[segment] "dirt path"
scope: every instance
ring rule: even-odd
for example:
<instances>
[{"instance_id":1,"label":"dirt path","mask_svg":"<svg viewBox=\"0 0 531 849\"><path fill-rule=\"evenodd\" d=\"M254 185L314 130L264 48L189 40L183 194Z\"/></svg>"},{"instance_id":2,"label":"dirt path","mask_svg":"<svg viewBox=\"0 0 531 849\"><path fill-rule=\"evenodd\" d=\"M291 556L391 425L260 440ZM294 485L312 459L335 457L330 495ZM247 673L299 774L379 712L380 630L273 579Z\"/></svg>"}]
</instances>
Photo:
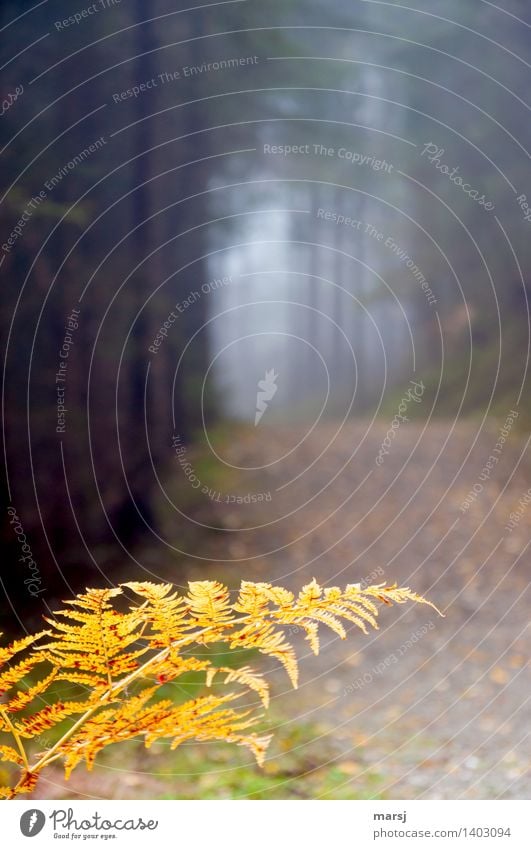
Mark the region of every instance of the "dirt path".
<instances>
[{"instance_id":1,"label":"dirt path","mask_svg":"<svg viewBox=\"0 0 531 849\"><path fill-rule=\"evenodd\" d=\"M382 611L381 630L367 637L355 632L346 644L326 634L319 658L304 657L299 691L283 695L282 711L294 718L320 721L355 783L364 781L364 775L381 775L381 790L390 798L528 798L531 788L529 775L531 711L528 660L529 591L531 503L510 533L505 527L531 483L529 461L522 457L526 441L513 432L497 450L499 428L484 429L477 439L474 425L431 424L428 429L411 423L401 428L380 467L375 461L386 434L386 427L348 424L336 437L336 426L321 426L290 454L299 437L292 429L257 431L232 443L224 459L240 466L273 464L249 475L237 496L270 491L272 500L255 505L216 504L218 520L227 530L210 541L207 549L213 561L222 561L235 586L241 576L280 582L295 589L314 576L327 585L361 581L396 581L430 597L448 615L442 620L429 607L411 606ZM277 695L288 689L278 678ZM463 508L468 494L483 487Z\"/></svg>"},{"instance_id":2,"label":"dirt path","mask_svg":"<svg viewBox=\"0 0 531 849\"><path fill-rule=\"evenodd\" d=\"M400 428L381 466L375 461L388 429L383 425L349 424L341 429L331 424L318 426L308 437L292 428L243 432L218 447L225 461L240 467L264 467L227 476L239 486L205 503L205 517L220 530L202 534L202 558L191 568L190 579L224 577L235 589L242 578L274 581L296 589L315 576L324 585L395 580L427 596L447 613L443 620L429 607L409 605L382 611L380 630L367 636L356 630L345 643L324 630L320 656L308 655L307 645L295 634L302 659L300 688L291 691L283 673L270 669L274 682L273 716L287 718L275 730L281 746L297 726L317 729L308 748L312 762L334 761L354 795L376 795L391 799L530 798L531 784L529 775L531 712L528 653L531 504L519 510L519 503L531 484L531 472L524 439L513 431L496 452L500 427L482 431L477 439L474 425L431 424L427 429L412 423ZM58 769L43 780L38 793L58 797L151 797L164 794L166 785L126 761L121 770L76 771L67 788ZM166 551L159 557L150 549L152 576L168 580ZM511 514L522 513L512 532L505 529ZM480 481L482 489L463 506Z\"/></svg>"}]
</instances>

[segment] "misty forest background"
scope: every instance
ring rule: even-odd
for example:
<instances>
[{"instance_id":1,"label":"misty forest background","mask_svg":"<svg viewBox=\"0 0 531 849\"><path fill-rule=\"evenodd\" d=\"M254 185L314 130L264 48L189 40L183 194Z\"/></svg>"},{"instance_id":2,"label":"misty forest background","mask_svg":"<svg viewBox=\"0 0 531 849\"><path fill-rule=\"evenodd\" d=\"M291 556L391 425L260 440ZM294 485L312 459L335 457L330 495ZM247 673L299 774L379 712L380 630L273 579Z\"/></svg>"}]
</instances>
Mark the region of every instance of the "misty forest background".
<instances>
[{"instance_id":1,"label":"misty forest background","mask_svg":"<svg viewBox=\"0 0 531 849\"><path fill-rule=\"evenodd\" d=\"M3 101L21 85L23 92L1 118L2 176L1 230L4 243L31 200L63 169L8 253L2 251L1 330L6 354L4 376L5 475L2 485L3 590L8 614L27 622L42 611L44 599L28 597L7 506L16 508L46 589L46 605L68 590L150 571L182 579L200 538L220 531L206 528L213 499L198 498L176 462L175 436L201 460L209 428L229 441L253 422L257 382L272 365L281 373L271 423L306 421L319 411L326 385L323 357L331 379L325 417L390 420L409 379L423 380L426 396L409 414L444 419L506 415L520 401L520 427L531 413L525 381L528 345L529 227L515 198L528 187L528 87L524 71L529 50L526 2L511 2L511 15L501 15L492 4L446 2L443 17L434 2L409 15L410 32L404 36L404 14L378 3L306 2L228 2L187 10L183 4L121 0L62 28L54 25L75 11L68 2L36 4L4 0L0 10ZM65 433L57 433L57 375L67 320L74 308L80 311L67 363ZM455 167L495 206L490 212L457 188L421 151L428 142L446 150L439 161ZM149 349L172 309L203 285L231 278L183 309L154 355ZM313 151L313 144L352 151L392 164L379 170ZM401 257L377 240L376 231L391 237L427 280L431 302ZM256 57L237 66L184 75L183 68L235 57ZM202 473L208 485L222 490L224 469L210 452ZM319 208L373 225L371 233L318 216ZM310 145L310 154L283 156L263 152L265 145ZM100 138L100 147L69 171L67 163ZM136 96L115 96L154 78L158 83ZM161 481L174 502L161 495Z\"/></svg>"},{"instance_id":2,"label":"misty forest background","mask_svg":"<svg viewBox=\"0 0 531 849\"><path fill-rule=\"evenodd\" d=\"M278 669L257 653L248 659L274 681L267 730L276 732L263 770L233 746L195 744L149 753L136 741L98 757L93 773L77 770L67 783L58 764L40 781L34 798L529 798L531 704L528 685L529 545L531 541L529 331L531 201L529 112L531 21L526 0L409 0L223 0L213 3L130 0L4 0L0 5L0 329L3 357L3 475L0 484L2 638L36 628L77 591L136 579L174 582L217 578L236 591L242 579L273 582L296 590L315 577L323 586L396 581L432 599L447 617L413 604L383 612L377 635L350 634L347 644L324 633L319 657L312 656L300 635L289 633L301 658L300 689L291 692ZM204 691L204 677L190 672L165 686L165 695L180 702ZM63 681L60 698L76 698Z\"/></svg>"}]
</instances>

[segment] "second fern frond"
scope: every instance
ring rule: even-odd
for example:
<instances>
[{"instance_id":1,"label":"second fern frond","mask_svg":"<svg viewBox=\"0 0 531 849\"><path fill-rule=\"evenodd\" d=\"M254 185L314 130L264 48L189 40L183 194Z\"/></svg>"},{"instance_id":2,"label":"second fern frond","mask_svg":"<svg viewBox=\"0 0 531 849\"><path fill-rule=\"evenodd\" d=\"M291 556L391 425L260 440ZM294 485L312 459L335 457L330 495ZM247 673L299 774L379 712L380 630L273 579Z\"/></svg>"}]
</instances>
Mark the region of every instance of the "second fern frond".
<instances>
[{"instance_id":1,"label":"second fern frond","mask_svg":"<svg viewBox=\"0 0 531 849\"><path fill-rule=\"evenodd\" d=\"M381 584L363 588L358 584L323 589L314 579L297 594L268 583L242 582L238 597L232 602L228 588L216 581L191 582L186 596L169 584L131 581L113 589L88 589L47 620L48 629L0 649L0 731L6 739L0 747L0 759L12 763L20 773L13 787L0 788L0 797L9 798L33 791L41 772L50 764L61 759L67 775L83 760L90 770L99 751L114 743L140 737L148 748L153 742L166 739L174 749L186 740L222 740L247 747L262 765L270 738L251 730L262 718L256 711L232 706L243 695L255 692L266 709L269 703L269 687L265 677L246 665L236 668L215 664L211 659L192 656L189 647L225 643L229 649L254 649L280 662L295 688L299 682L296 652L286 637L285 628L295 626L303 630L314 654L319 652L318 625L326 625L344 640L348 622L365 632L377 626L379 604L432 603L408 589ZM217 690L179 704L161 694L161 687L188 672L205 673L205 686ZM27 744L60 725L58 740L30 761ZM53 686L59 680L78 686L80 697L71 701L56 701ZM28 689L19 688L28 674L39 677ZM217 685L237 686L220 692ZM46 706L31 711L36 701Z\"/></svg>"}]
</instances>

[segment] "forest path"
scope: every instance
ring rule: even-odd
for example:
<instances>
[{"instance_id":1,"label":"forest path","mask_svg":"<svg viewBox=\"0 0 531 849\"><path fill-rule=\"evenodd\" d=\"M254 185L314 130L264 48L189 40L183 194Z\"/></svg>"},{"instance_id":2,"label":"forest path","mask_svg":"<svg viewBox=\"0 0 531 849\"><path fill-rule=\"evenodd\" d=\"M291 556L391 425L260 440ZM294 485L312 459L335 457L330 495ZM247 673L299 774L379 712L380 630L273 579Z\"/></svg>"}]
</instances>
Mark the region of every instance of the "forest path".
<instances>
[{"instance_id":1,"label":"forest path","mask_svg":"<svg viewBox=\"0 0 531 849\"><path fill-rule=\"evenodd\" d=\"M299 633L290 635L301 657L299 690L292 690L283 671L263 660L273 687L269 725L275 737L266 769L245 772L249 785L240 786L234 750L228 747L218 766L223 777L234 771L234 787L220 793L253 794L263 774L275 782L275 797L311 798L327 791L322 777L336 767L332 799L344 792L347 798L436 799L530 798L529 776L531 711L528 663L530 503L511 533L505 527L531 483L531 467L523 452L527 441L513 429L497 454L500 426L492 424L477 437L474 424L408 424L400 428L381 467L375 461L388 429L382 424L349 423L339 431L334 422L318 426L295 451L288 453L305 434L290 427L239 431L220 442L220 456L237 466L268 466L248 473L228 474L234 491L205 497L204 518L221 530L201 534L200 559L190 561L189 579L222 578L235 590L241 579L276 582L296 590L314 577L322 584L399 582L430 598L447 616L441 619L431 607L412 604L381 610L380 629L366 636L352 627L345 642L322 627L320 656L314 657ZM78 768L67 785L58 766L39 782L37 798L153 798L205 791L196 781L194 755L178 776L172 761L147 760L143 748L135 744L90 773ZM147 549L141 561L152 558L153 578L175 580L175 566L168 568L167 553ZM468 509L460 509L492 456L498 457ZM269 501L237 502L259 492L271 494ZM289 763L298 765L290 778Z\"/></svg>"},{"instance_id":2,"label":"forest path","mask_svg":"<svg viewBox=\"0 0 531 849\"><path fill-rule=\"evenodd\" d=\"M259 491L271 492L271 501L248 505L216 503L217 519L228 532L210 536L205 553L216 565L205 570L217 574L223 559L230 584L236 587L241 577L280 583L295 589L315 577L322 585L386 581L408 586L428 597L447 614L443 620L429 607L410 605L381 611L380 630L367 636L353 628L346 643L322 628L322 648L318 659L309 654L302 640L301 685L294 693L279 674L274 690L289 721L316 721L354 784L363 786L364 778L380 775L379 791L389 798L527 798L531 789L529 779L531 710L528 670L529 576L530 504L512 532L504 527L531 483L524 438L513 431L500 446L500 423L478 433L475 424L408 424L401 427L380 467L375 461L388 429L382 424L349 423L340 430L332 423L317 427L294 452L287 454L304 434L291 428L257 429L229 444L224 459L240 466L273 464L252 474ZM482 489L468 508L461 509L470 491L482 481ZM250 489L243 487L237 495L245 497ZM493 469L483 470L494 455ZM278 489L299 474L295 483Z\"/></svg>"}]
</instances>

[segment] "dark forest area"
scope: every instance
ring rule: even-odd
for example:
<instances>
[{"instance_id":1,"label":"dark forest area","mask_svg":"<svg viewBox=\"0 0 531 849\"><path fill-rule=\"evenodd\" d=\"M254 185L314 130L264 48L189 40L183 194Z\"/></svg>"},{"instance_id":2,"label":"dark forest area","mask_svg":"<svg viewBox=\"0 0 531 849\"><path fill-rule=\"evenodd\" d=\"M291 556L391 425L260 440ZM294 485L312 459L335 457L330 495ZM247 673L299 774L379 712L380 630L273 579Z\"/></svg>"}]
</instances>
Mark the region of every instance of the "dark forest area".
<instances>
[{"instance_id":1,"label":"dark forest area","mask_svg":"<svg viewBox=\"0 0 531 849\"><path fill-rule=\"evenodd\" d=\"M243 27L238 3L224 3L189 11L150 5L148 14L144 3L97 3L77 20L68 3L50 5L3 2L2 95L25 89L2 120L3 191L2 228L7 243L2 258L2 335L8 346L5 376L5 443L7 479L2 487L3 539L6 563L18 561L18 543L5 508L15 504L48 593L66 584L76 590L101 572L94 548L115 559L124 558L156 520L153 502L158 476L165 477L171 461L173 432L190 442L201 421L201 385L208 351L206 297L186 312L154 357L148 350L174 304L211 278L209 256L221 229L231 226L230 216L216 226L214 182L235 181L245 168L245 149L256 143L261 105L247 98L244 121L239 121L241 100L224 92L237 89L241 66L230 61L235 56L254 56L259 40L252 28ZM4 589L11 600L29 602L21 571L11 567L3 572ZM229 61L219 83L193 70L203 63ZM283 42L273 31L266 41L260 37L260 53ZM251 89L258 70L245 65L246 83ZM187 346L185 360L177 375L174 364ZM215 398L206 399L207 415L214 415ZM260 13L246 23L260 26Z\"/></svg>"}]
</instances>

